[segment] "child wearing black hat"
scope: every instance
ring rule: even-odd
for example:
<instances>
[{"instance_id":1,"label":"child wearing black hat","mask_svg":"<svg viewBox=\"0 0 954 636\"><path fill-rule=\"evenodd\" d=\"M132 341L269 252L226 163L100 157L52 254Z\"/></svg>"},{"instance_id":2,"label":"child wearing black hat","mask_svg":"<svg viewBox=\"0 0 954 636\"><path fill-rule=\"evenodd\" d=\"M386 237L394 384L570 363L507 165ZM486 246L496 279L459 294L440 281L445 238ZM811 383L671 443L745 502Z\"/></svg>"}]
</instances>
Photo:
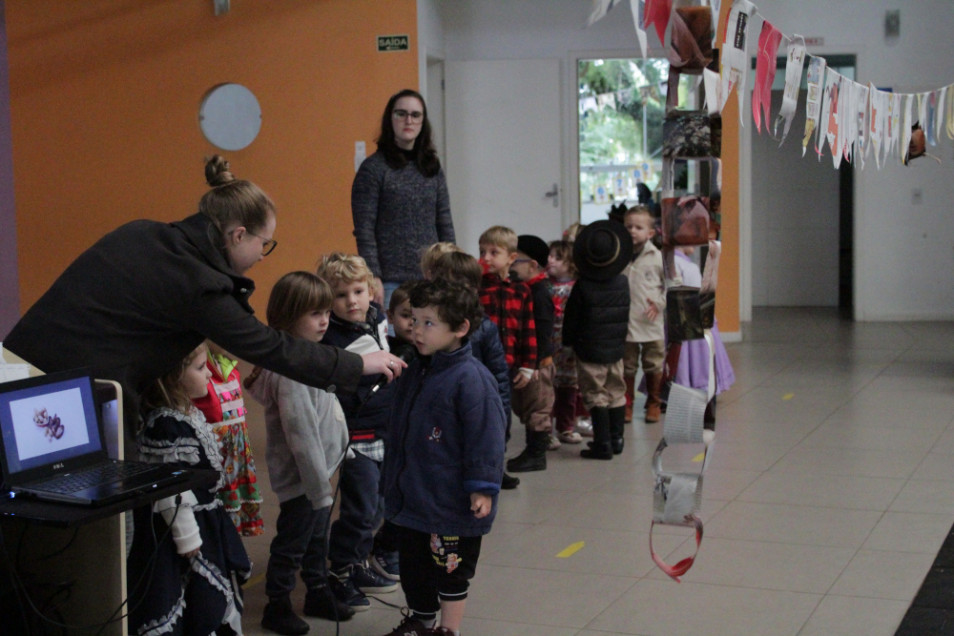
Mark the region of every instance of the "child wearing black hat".
<instances>
[{"instance_id":1,"label":"child wearing black hat","mask_svg":"<svg viewBox=\"0 0 954 636\"><path fill-rule=\"evenodd\" d=\"M585 225L574 243L573 256L580 275L567 301L563 325L563 346L572 348L577 358L579 387L585 405L591 414L594 438L590 448L581 451L581 458L611 460L614 454L621 454L625 412L625 385L623 377L623 360L630 307L629 282L622 272L631 260L633 248L632 240L623 225L616 221L604 220Z\"/></svg>"},{"instance_id":2,"label":"child wearing black hat","mask_svg":"<svg viewBox=\"0 0 954 636\"><path fill-rule=\"evenodd\" d=\"M512 408L526 428L526 447L520 454L507 462L507 470L511 472L526 472L546 469L546 453L548 449L552 427L551 413L554 405L554 391L553 334L555 314L551 288L546 270L550 249L544 240L534 235L519 235L517 239L517 256L511 265L510 278L524 283L530 288L537 346L537 364L529 381L523 388L512 391Z\"/></svg>"}]
</instances>

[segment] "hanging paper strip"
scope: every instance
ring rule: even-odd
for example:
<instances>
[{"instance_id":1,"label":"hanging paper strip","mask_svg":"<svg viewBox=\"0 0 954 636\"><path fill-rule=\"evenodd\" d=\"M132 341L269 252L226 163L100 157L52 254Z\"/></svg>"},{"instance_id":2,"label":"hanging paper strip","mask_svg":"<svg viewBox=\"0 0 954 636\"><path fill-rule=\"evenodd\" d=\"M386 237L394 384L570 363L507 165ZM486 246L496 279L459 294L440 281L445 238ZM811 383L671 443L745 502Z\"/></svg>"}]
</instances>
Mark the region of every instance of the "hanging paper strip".
<instances>
[{"instance_id":1,"label":"hanging paper strip","mask_svg":"<svg viewBox=\"0 0 954 636\"><path fill-rule=\"evenodd\" d=\"M643 4L643 0L630 0L630 4L633 20L642 57L645 59L647 55L647 37L645 29L643 27L643 21L640 14L640 9Z\"/></svg>"},{"instance_id":2,"label":"hanging paper strip","mask_svg":"<svg viewBox=\"0 0 954 636\"><path fill-rule=\"evenodd\" d=\"M897 152L897 147L901 144L903 119L902 112L904 105L904 99L902 94L891 94L889 135L890 145L886 148L885 159ZM904 151L900 154L903 158Z\"/></svg>"},{"instance_id":3,"label":"hanging paper strip","mask_svg":"<svg viewBox=\"0 0 954 636\"><path fill-rule=\"evenodd\" d=\"M868 136L871 149L872 148L877 167L880 171L881 165L881 157L882 141L884 137L884 132L887 107L886 93L875 88L873 84L869 84L869 99L870 107L868 127Z\"/></svg>"},{"instance_id":4,"label":"hanging paper strip","mask_svg":"<svg viewBox=\"0 0 954 636\"><path fill-rule=\"evenodd\" d=\"M822 89L827 61L822 57L809 56L809 66L807 74L806 119L805 131L802 143L803 147L802 155L803 157L814 132L816 137L815 146L817 151L820 126L820 116L822 100Z\"/></svg>"},{"instance_id":5,"label":"hanging paper strip","mask_svg":"<svg viewBox=\"0 0 954 636\"><path fill-rule=\"evenodd\" d=\"M590 15L587 21L586 26L588 27L601 19L613 8L623 0L593 0L592 5L593 7Z\"/></svg>"},{"instance_id":6,"label":"hanging paper strip","mask_svg":"<svg viewBox=\"0 0 954 636\"><path fill-rule=\"evenodd\" d=\"M655 25L656 31L660 42L665 42L665 32L668 26L669 21L672 8L672 0L645 0L644 17L644 28L648 29L649 25Z\"/></svg>"},{"instance_id":7,"label":"hanging paper strip","mask_svg":"<svg viewBox=\"0 0 954 636\"><path fill-rule=\"evenodd\" d=\"M773 135L779 138L779 127L784 121L784 125L779 144L781 146L788 134L796 110L806 50L806 45L802 36L795 34L789 39L786 70L786 77L782 105L774 124Z\"/></svg>"},{"instance_id":8,"label":"hanging paper strip","mask_svg":"<svg viewBox=\"0 0 954 636\"><path fill-rule=\"evenodd\" d=\"M933 146L937 146L937 116L939 91L932 91L924 94L925 109L925 116L920 120L925 131L927 143Z\"/></svg>"},{"instance_id":9,"label":"hanging paper strip","mask_svg":"<svg viewBox=\"0 0 954 636\"><path fill-rule=\"evenodd\" d=\"M711 115L719 113L721 106L724 102L721 97L721 79L718 73L707 68L703 70L703 77L705 93L705 103L708 113Z\"/></svg>"},{"instance_id":10,"label":"hanging paper strip","mask_svg":"<svg viewBox=\"0 0 954 636\"><path fill-rule=\"evenodd\" d=\"M952 90L947 91L946 109L946 122L947 120L946 128L949 139L954 140L954 85L952 85Z\"/></svg>"},{"instance_id":11,"label":"hanging paper strip","mask_svg":"<svg viewBox=\"0 0 954 636\"><path fill-rule=\"evenodd\" d=\"M911 138L911 128L914 123L912 112L916 96L911 94L902 96L901 123L899 136L900 146L899 150L902 163L906 163L906 159Z\"/></svg>"},{"instance_id":12,"label":"hanging paper strip","mask_svg":"<svg viewBox=\"0 0 954 636\"><path fill-rule=\"evenodd\" d=\"M821 100L821 113L819 121L819 134L816 138L815 150L820 161L826 141L834 154L838 155L837 149L834 145L837 136L838 120L837 114L838 86L841 75L829 68L826 74L824 88Z\"/></svg>"},{"instance_id":13,"label":"hanging paper strip","mask_svg":"<svg viewBox=\"0 0 954 636\"><path fill-rule=\"evenodd\" d=\"M724 108L724 104L733 89L737 90L737 95L739 102L740 123L744 126L743 113L743 102L749 65L749 60L746 49L747 43L747 29L749 21L757 8L747 0L735 0L729 13L726 23L721 52L722 103L720 111Z\"/></svg>"},{"instance_id":14,"label":"hanging paper strip","mask_svg":"<svg viewBox=\"0 0 954 636\"><path fill-rule=\"evenodd\" d=\"M853 110L852 138L855 147L851 153L851 160L855 162L863 169L865 165L865 157L867 152L868 144L869 88L855 82L850 82L851 86Z\"/></svg>"},{"instance_id":15,"label":"hanging paper strip","mask_svg":"<svg viewBox=\"0 0 954 636\"><path fill-rule=\"evenodd\" d=\"M942 132L945 128L945 119L944 119L946 111L945 107L946 97L948 91L948 87L944 87L936 91L939 97L937 97L936 120L934 126L936 133L936 141L940 141L942 138Z\"/></svg>"},{"instance_id":16,"label":"hanging paper strip","mask_svg":"<svg viewBox=\"0 0 954 636\"><path fill-rule=\"evenodd\" d=\"M769 126L772 89L777 68L777 52L783 33L766 20L763 22L758 44L756 71L756 78L753 88L752 106L753 116L757 132L761 133L762 114L764 113L766 127Z\"/></svg>"}]
</instances>

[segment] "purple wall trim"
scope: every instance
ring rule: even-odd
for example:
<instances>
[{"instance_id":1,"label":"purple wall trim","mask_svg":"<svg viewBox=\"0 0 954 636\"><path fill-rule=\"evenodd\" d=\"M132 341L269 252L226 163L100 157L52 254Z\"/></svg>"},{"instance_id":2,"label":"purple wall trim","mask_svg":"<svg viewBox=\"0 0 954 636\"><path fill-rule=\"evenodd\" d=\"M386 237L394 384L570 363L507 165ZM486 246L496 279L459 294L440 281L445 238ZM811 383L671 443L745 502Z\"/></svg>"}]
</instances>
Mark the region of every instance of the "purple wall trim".
<instances>
[{"instance_id":1,"label":"purple wall trim","mask_svg":"<svg viewBox=\"0 0 954 636\"><path fill-rule=\"evenodd\" d=\"M19 286L18 281L16 215L13 186L12 141L11 136L9 67L8 58L8 42L5 18L5 1L0 0L0 341L20 318Z\"/></svg>"}]
</instances>

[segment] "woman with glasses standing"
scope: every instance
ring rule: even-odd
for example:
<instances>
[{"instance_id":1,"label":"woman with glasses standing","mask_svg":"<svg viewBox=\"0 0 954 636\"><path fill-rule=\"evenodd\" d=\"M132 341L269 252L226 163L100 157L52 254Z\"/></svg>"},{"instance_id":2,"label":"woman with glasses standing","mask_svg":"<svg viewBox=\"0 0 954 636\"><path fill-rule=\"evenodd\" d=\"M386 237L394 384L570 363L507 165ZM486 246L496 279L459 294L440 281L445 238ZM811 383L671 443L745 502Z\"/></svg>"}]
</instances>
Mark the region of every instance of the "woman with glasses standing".
<instances>
[{"instance_id":1,"label":"woman with glasses standing","mask_svg":"<svg viewBox=\"0 0 954 636\"><path fill-rule=\"evenodd\" d=\"M206 338L242 359L308 385L333 391L355 391L362 374L383 374L390 380L399 374L405 363L383 350L362 357L327 345L297 339L268 327L255 318L248 300L255 287L245 272L275 249L276 207L258 185L234 178L225 159L216 155L206 162L205 173L210 189L200 200L197 213L177 223L135 220L107 234L77 258L29 310L4 339L4 346L46 373L86 366L94 377L117 380L124 388L127 440L134 431L139 395L155 380L171 370Z\"/></svg>"},{"instance_id":2,"label":"woman with glasses standing","mask_svg":"<svg viewBox=\"0 0 954 636\"><path fill-rule=\"evenodd\" d=\"M382 116L380 134L377 140L377 151L363 162L354 179L352 189L352 213L358 253L363 257L376 277L375 299L383 308L388 306L390 293L404 281L421 278L419 264L423 249L437 242L455 242L455 237L446 182L431 136L431 128L424 99L417 91L405 89L390 97Z\"/></svg>"}]
</instances>

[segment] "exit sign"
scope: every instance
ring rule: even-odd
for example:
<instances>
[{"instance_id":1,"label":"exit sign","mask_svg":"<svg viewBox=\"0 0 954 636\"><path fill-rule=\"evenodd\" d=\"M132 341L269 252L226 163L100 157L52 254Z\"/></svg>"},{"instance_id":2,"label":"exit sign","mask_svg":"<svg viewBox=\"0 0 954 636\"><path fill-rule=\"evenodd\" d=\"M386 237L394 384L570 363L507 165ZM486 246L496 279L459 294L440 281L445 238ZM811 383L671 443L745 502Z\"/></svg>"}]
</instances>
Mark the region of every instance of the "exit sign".
<instances>
[{"instance_id":1,"label":"exit sign","mask_svg":"<svg viewBox=\"0 0 954 636\"><path fill-rule=\"evenodd\" d=\"M409 50L409 35L385 35L383 36L377 36L377 48L378 52L407 51Z\"/></svg>"}]
</instances>

